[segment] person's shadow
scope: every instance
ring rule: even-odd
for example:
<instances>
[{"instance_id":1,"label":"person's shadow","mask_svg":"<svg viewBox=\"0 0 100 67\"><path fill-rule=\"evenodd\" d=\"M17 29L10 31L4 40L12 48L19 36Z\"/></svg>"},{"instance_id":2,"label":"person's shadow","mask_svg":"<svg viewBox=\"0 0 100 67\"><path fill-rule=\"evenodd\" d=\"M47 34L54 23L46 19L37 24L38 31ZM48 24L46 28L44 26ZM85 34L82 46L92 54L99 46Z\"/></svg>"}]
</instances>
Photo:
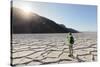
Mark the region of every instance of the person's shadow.
<instances>
[{"instance_id":1,"label":"person's shadow","mask_svg":"<svg viewBox=\"0 0 100 67\"><path fill-rule=\"evenodd\" d=\"M86 62L84 60L80 59L78 55L76 55L76 58L73 54L72 56L68 56L71 57L73 59L77 59L79 63L80 62Z\"/></svg>"}]
</instances>

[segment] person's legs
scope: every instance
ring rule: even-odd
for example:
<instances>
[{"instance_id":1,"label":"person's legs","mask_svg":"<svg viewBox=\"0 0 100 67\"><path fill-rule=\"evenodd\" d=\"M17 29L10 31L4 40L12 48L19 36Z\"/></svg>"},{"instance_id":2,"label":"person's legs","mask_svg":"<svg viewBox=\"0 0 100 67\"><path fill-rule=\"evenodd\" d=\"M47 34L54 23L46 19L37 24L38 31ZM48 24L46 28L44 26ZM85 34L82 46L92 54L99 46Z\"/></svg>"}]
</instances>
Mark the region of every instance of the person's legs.
<instances>
[{"instance_id":1,"label":"person's legs","mask_svg":"<svg viewBox=\"0 0 100 67\"><path fill-rule=\"evenodd\" d=\"M73 54L73 45L72 47L72 56Z\"/></svg>"},{"instance_id":2,"label":"person's legs","mask_svg":"<svg viewBox=\"0 0 100 67\"><path fill-rule=\"evenodd\" d=\"M71 57L71 46L69 44L69 55L67 56Z\"/></svg>"},{"instance_id":3,"label":"person's legs","mask_svg":"<svg viewBox=\"0 0 100 67\"><path fill-rule=\"evenodd\" d=\"M73 46L71 44L70 49L70 54L72 58L73 55Z\"/></svg>"},{"instance_id":4,"label":"person's legs","mask_svg":"<svg viewBox=\"0 0 100 67\"><path fill-rule=\"evenodd\" d=\"M71 46L71 56L73 56L73 46Z\"/></svg>"}]
</instances>

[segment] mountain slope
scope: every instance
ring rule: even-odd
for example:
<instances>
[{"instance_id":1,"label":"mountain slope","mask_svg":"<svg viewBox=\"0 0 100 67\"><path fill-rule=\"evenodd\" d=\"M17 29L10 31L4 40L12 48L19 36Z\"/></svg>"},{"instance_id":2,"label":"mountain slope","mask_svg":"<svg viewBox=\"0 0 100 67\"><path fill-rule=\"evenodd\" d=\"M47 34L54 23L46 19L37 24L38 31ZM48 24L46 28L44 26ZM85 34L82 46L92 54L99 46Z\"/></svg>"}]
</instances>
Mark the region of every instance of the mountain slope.
<instances>
[{"instance_id":1,"label":"mountain slope","mask_svg":"<svg viewBox=\"0 0 100 67\"><path fill-rule=\"evenodd\" d=\"M79 32L73 29L67 28L63 25L63 26L59 24L58 24L55 22L47 18L40 16L39 15L32 12L31 12L28 14L27 14L22 10L18 8L12 7L11 10L11 22L12 26L11 24L12 31L10 32L15 33L66 33L71 32L75 33Z\"/></svg>"}]
</instances>

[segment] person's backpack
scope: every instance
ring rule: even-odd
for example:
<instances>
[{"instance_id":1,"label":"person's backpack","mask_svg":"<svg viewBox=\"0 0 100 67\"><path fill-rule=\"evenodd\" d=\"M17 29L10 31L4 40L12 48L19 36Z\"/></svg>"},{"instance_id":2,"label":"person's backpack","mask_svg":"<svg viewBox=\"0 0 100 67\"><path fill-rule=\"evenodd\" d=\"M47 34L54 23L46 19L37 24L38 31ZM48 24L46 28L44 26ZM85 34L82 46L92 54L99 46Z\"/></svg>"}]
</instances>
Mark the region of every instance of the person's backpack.
<instances>
[{"instance_id":1,"label":"person's backpack","mask_svg":"<svg viewBox=\"0 0 100 67\"><path fill-rule=\"evenodd\" d=\"M74 39L72 35L70 38L70 44L74 44Z\"/></svg>"}]
</instances>

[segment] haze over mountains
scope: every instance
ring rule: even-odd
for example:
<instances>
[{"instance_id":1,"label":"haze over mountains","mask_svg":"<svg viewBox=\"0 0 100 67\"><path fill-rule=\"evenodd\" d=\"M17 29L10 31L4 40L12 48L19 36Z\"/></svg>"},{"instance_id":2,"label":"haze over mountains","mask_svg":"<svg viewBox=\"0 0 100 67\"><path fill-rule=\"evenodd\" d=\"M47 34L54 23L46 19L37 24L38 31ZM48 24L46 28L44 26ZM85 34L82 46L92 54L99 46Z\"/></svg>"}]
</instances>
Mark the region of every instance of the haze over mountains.
<instances>
[{"instance_id":1,"label":"haze over mountains","mask_svg":"<svg viewBox=\"0 0 100 67\"><path fill-rule=\"evenodd\" d=\"M67 32L77 33L78 31L71 28L67 28L66 26L62 24L58 24L54 21L44 17L32 12L28 13L25 13L22 9L13 7L11 9L11 20L12 24L11 22L12 26L11 24L12 31L10 32L15 33L69 33Z\"/></svg>"}]
</instances>

